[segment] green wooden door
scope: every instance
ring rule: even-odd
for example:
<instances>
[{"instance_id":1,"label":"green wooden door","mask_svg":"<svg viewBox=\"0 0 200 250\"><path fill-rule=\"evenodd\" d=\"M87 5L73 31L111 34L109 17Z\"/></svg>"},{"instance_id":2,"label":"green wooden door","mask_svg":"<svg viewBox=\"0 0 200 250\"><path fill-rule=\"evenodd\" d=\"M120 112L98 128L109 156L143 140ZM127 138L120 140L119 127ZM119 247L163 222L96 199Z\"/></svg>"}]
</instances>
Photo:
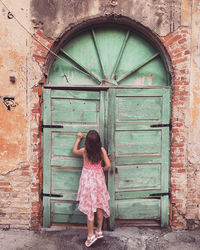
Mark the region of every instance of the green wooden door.
<instances>
[{"instance_id":1,"label":"green wooden door","mask_svg":"<svg viewBox=\"0 0 200 250\"><path fill-rule=\"evenodd\" d=\"M55 223L85 223L86 219L84 215L77 210L77 205L76 198L79 180L82 168L82 159L74 156L72 150L74 144L76 140L76 136L77 132L81 132L85 134L91 129L96 129L102 137L104 133L104 93L101 91L89 91L67 90L56 90L46 88L43 93L44 102L43 105L43 121L44 125L43 134L43 140L44 150L43 159L43 193L44 221L43 225L47 227ZM84 141L83 139L80 146L84 146Z\"/></svg>"},{"instance_id":2,"label":"green wooden door","mask_svg":"<svg viewBox=\"0 0 200 250\"><path fill-rule=\"evenodd\" d=\"M115 219L124 220L144 219L161 221L161 226L168 226L169 214L169 134L170 112L170 89L112 89L110 92L110 101L109 110L111 119L109 133L110 140L109 151L113 158L112 168L109 172L109 177L108 181L109 191L111 195L111 209L110 228L114 228Z\"/></svg>"},{"instance_id":3,"label":"green wooden door","mask_svg":"<svg viewBox=\"0 0 200 250\"><path fill-rule=\"evenodd\" d=\"M75 200L82 165L81 160L72 154L72 149L77 132L87 132L91 129L97 129L100 133L105 146L108 151L112 156L112 167L109 171L108 178L108 187L111 198L110 205L111 209L110 228L114 228L115 220L153 219L161 221L161 226L168 225L169 199L168 195L169 183L169 132L170 106L170 78L166 63L160 50L144 35L125 26L114 24L98 25L85 29L70 37L64 42L58 51L58 55L52 63L48 76L48 87L44 87L44 98L43 119L44 125L62 125L63 127L44 128L44 193L52 196L44 196L44 225L48 226L53 223L85 223L85 217L77 211L77 204ZM52 195L63 195L59 198Z\"/></svg>"}]
</instances>

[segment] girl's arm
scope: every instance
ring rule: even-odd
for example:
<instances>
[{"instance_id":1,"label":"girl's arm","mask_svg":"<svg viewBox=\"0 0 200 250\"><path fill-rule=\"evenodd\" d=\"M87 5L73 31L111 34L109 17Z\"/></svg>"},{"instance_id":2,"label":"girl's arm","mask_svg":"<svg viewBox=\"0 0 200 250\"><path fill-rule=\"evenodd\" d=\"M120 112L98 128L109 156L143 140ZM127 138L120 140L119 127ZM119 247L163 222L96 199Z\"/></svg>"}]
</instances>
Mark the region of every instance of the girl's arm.
<instances>
[{"instance_id":1,"label":"girl's arm","mask_svg":"<svg viewBox=\"0 0 200 250\"><path fill-rule=\"evenodd\" d=\"M105 150L103 146L101 149L102 150L102 154L105 165L103 169L104 172L108 170L111 166L111 163L108 157L106 150Z\"/></svg>"},{"instance_id":2,"label":"girl's arm","mask_svg":"<svg viewBox=\"0 0 200 250\"><path fill-rule=\"evenodd\" d=\"M78 133L77 135L77 139L74 145L73 149L73 153L76 155L83 155L84 149L85 148L78 149L79 144L82 138L83 138L83 134L82 133Z\"/></svg>"}]
</instances>

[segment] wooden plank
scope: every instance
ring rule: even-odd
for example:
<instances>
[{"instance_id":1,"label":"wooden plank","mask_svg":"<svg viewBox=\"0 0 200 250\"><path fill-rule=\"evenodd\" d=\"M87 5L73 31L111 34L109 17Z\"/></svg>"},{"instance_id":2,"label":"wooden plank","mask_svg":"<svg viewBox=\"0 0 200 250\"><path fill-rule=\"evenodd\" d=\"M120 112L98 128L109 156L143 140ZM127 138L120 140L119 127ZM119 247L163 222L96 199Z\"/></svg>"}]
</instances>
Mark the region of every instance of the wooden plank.
<instances>
[{"instance_id":1,"label":"wooden plank","mask_svg":"<svg viewBox=\"0 0 200 250\"><path fill-rule=\"evenodd\" d=\"M162 109L163 109L162 111L163 117L162 121L163 119L163 123L167 124L170 123L171 113L171 89L167 89L162 91L164 92L163 96L163 102Z\"/></svg>"},{"instance_id":2,"label":"wooden plank","mask_svg":"<svg viewBox=\"0 0 200 250\"><path fill-rule=\"evenodd\" d=\"M74 143L75 143L76 139L77 138L76 133L57 133L53 132L52 135L52 156L69 156L74 157L74 155L72 151ZM83 139L80 144L80 147L83 147L85 139Z\"/></svg>"},{"instance_id":3,"label":"wooden plank","mask_svg":"<svg viewBox=\"0 0 200 250\"><path fill-rule=\"evenodd\" d=\"M141 64L134 68L130 71L128 72L124 75L119 78L118 81L119 82L126 78L137 71L141 68L143 67L154 59L159 56L159 53L155 53L155 54L148 58L148 59L146 58L144 62L141 63Z\"/></svg>"},{"instance_id":4,"label":"wooden plank","mask_svg":"<svg viewBox=\"0 0 200 250\"><path fill-rule=\"evenodd\" d=\"M160 200L158 199L131 199L127 200L118 200L114 201L116 202L116 218L119 219L159 219L160 217Z\"/></svg>"},{"instance_id":5,"label":"wooden plank","mask_svg":"<svg viewBox=\"0 0 200 250\"><path fill-rule=\"evenodd\" d=\"M162 97L158 97L146 96L142 97L141 95L140 97L134 96L128 96L124 97L117 97L116 100L116 121L119 122L125 122L125 121L129 122L138 121L136 122L143 121L161 121L162 115Z\"/></svg>"},{"instance_id":6,"label":"wooden plank","mask_svg":"<svg viewBox=\"0 0 200 250\"><path fill-rule=\"evenodd\" d=\"M161 155L130 155L127 157L128 156L122 157L116 157L116 166L125 165L140 164L144 163L143 164L147 163L146 164L160 163L162 162Z\"/></svg>"},{"instance_id":7,"label":"wooden plank","mask_svg":"<svg viewBox=\"0 0 200 250\"><path fill-rule=\"evenodd\" d=\"M169 197L167 196L162 196L161 199L161 227L165 227L169 225Z\"/></svg>"},{"instance_id":8,"label":"wooden plank","mask_svg":"<svg viewBox=\"0 0 200 250\"><path fill-rule=\"evenodd\" d=\"M134 131L135 130L150 130L152 131L157 130L161 130L161 128L157 127L151 127L151 125L159 124L162 122L160 121L155 121L151 122L147 121L143 121L137 122L138 121L130 122L123 122L119 121L121 122L116 122L116 131L130 130Z\"/></svg>"},{"instance_id":9,"label":"wooden plank","mask_svg":"<svg viewBox=\"0 0 200 250\"><path fill-rule=\"evenodd\" d=\"M56 212L56 214L73 215L71 214L78 215L82 215L83 217L83 213L81 213L78 209L78 204L79 206L78 202L68 201L69 202L63 201L65 202L59 201L52 201L51 204L51 210L52 208L51 212L55 214Z\"/></svg>"},{"instance_id":10,"label":"wooden plank","mask_svg":"<svg viewBox=\"0 0 200 250\"><path fill-rule=\"evenodd\" d=\"M75 112L73 111L65 113L61 111L62 112L53 112L52 117L53 115L53 122L56 123L71 123L69 124L76 123L90 123L94 124L98 122L98 115L96 111L91 112L87 111L86 112L84 111Z\"/></svg>"},{"instance_id":11,"label":"wooden plank","mask_svg":"<svg viewBox=\"0 0 200 250\"><path fill-rule=\"evenodd\" d=\"M118 166L117 169L117 173L115 176L115 180L116 192L119 191L127 191L131 190L132 191L137 190L156 189L160 189L161 187L161 181L160 177L161 173L161 165L159 164L150 164L146 165L142 164L144 165L134 165Z\"/></svg>"},{"instance_id":12,"label":"wooden plank","mask_svg":"<svg viewBox=\"0 0 200 250\"><path fill-rule=\"evenodd\" d=\"M98 124L88 124L84 123L80 124L72 123L74 124L70 123L68 124L56 123L54 121L53 125L59 125L57 124L61 125L62 124L63 126L63 128L45 128L45 129L59 134L70 133L74 133L81 132L85 134L87 134L88 130L96 129L98 132L99 128Z\"/></svg>"},{"instance_id":13,"label":"wooden plank","mask_svg":"<svg viewBox=\"0 0 200 250\"><path fill-rule=\"evenodd\" d=\"M137 155L138 154L142 155L143 154L149 155L154 154L160 154L161 152L161 134L159 130L155 131L116 131L116 137L115 135L116 141L116 155L119 156Z\"/></svg>"},{"instance_id":14,"label":"wooden plank","mask_svg":"<svg viewBox=\"0 0 200 250\"><path fill-rule=\"evenodd\" d=\"M169 150L170 152L169 144L170 146L170 139L169 128L163 128L162 131L162 139L163 137L162 144L162 178L161 176L162 182L162 186L163 192L168 192L169 190L170 178L169 173L170 155ZM163 97L163 120L166 124L170 122L171 112L171 90L165 90L165 93ZM167 195L162 197L161 198L161 226L164 227L164 226L168 226L169 222L169 196Z\"/></svg>"},{"instance_id":15,"label":"wooden plank","mask_svg":"<svg viewBox=\"0 0 200 250\"><path fill-rule=\"evenodd\" d=\"M132 88L134 89L129 89L127 92L127 89L117 89L116 92L116 96L118 97L123 96L121 97L125 96L138 97L140 96L145 97L143 96L151 97L153 96L160 97L158 96L162 97L165 90L166 89L160 88L138 88L140 89Z\"/></svg>"},{"instance_id":16,"label":"wooden plank","mask_svg":"<svg viewBox=\"0 0 200 250\"><path fill-rule=\"evenodd\" d=\"M86 224L86 216L84 215L68 215L56 214L52 214L52 222L55 223L71 223Z\"/></svg>"},{"instance_id":17,"label":"wooden plank","mask_svg":"<svg viewBox=\"0 0 200 250\"><path fill-rule=\"evenodd\" d=\"M62 98L70 99L91 100L99 100L99 92L95 91L81 91L77 89L78 90L54 90L54 89L51 85L52 91L52 98L64 99Z\"/></svg>"},{"instance_id":18,"label":"wooden plank","mask_svg":"<svg viewBox=\"0 0 200 250\"><path fill-rule=\"evenodd\" d=\"M110 88L123 89L169 89L172 87L170 86L162 86L164 85L158 86L140 86L142 85L127 86L117 85L119 86L112 85L108 86L110 85L104 86L106 85L79 85L76 83L72 83L69 85L63 85L58 83L57 85L51 84L43 86L44 89L61 90L76 90L82 91L80 90L94 91L105 90L109 90ZM164 81L163 84L165 84Z\"/></svg>"},{"instance_id":19,"label":"wooden plank","mask_svg":"<svg viewBox=\"0 0 200 250\"><path fill-rule=\"evenodd\" d=\"M96 39L95 31L93 28L91 32L92 36L92 37L94 44L97 54L101 67L104 78L105 80L106 78L106 76L104 66L102 62L101 54L98 47L98 43Z\"/></svg>"},{"instance_id":20,"label":"wooden plank","mask_svg":"<svg viewBox=\"0 0 200 250\"><path fill-rule=\"evenodd\" d=\"M169 177L169 173L170 155L169 149L170 141L169 128L163 128L162 131L162 136L164 139L162 141L162 176L161 174L162 186L163 192L168 192L169 188L169 181L170 181Z\"/></svg>"},{"instance_id":21,"label":"wooden plank","mask_svg":"<svg viewBox=\"0 0 200 250\"><path fill-rule=\"evenodd\" d=\"M51 149L46 145L51 145L51 134L49 130L44 129L43 136L43 146L44 144L43 153L43 192L49 194L50 192L50 182L51 176L50 167L51 153ZM44 91L43 92L43 100L44 98L43 107L43 119L44 123L49 124L51 124L51 115L50 111L51 105L51 90L49 89ZM49 227L50 225L50 198L48 197L44 197L43 202L43 207L44 211L43 218L43 226L45 227Z\"/></svg>"},{"instance_id":22,"label":"wooden plank","mask_svg":"<svg viewBox=\"0 0 200 250\"><path fill-rule=\"evenodd\" d=\"M124 227L122 226L127 227L160 227L160 221L158 220L141 220L143 219L139 220L135 219L136 220L116 220L116 226L119 227Z\"/></svg>"},{"instance_id":23,"label":"wooden plank","mask_svg":"<svg viewBox=\"0 0 200 250\"><path fill-rule=\"evenodd\" d=\"M62 157L58 156L58 157L53 156L51 160L51 164L52 166L65 167L82 168L83 162L82 157L77 158L79 157L74 158L72 157Z\"/></svg>"},{"instance_id":24,"label":"wooden plank","mask_svg":"<svg viewBox=\"0 0 200 250\"><path fill-rule=\"evenodd\" d=\"M105 133L104 135L105 131L104 129L105 127L104 128L105 120L105 93L106 92L102 91L100 93L100 97L99 110L100 108L99 113L99 132L102 144L102 146L106 146L104 144L104 139Z\"/></svg>"},{"instance_id":25,"label":"wooden plank","mask_svg":"<svg viewBox=\"0 0 200 250\"><path fill-rule=\"evenodd\" d=\"M138 190L132 191L120 192L116 192L115 197L116 200L130 199L141 198L152 198L151 194L155 194L162 193L162 190L160 189L156 190L158 189L151 189L147 190L147 189L145 190ZM160 199L159 197L156 198Z\"/></svg>"},{"instance_id":26,"label":"wooden plank","mask_svg":"<svg viewBox=\"0 0 200 250\"><path fill-rule=\"evenodd\" d=\"M77 169L71 170L60 168L52 167L52 193L56 193L68 191L77 191L78 189L79 181L81 173L81 170Z\"/></svg>"},{"instance_id":27,"label":"wooden plank","mask_svg":"<svg viewBox=\"0 0 200 250\"><path fill-rule=\"evenodd\" d=\"M108 171L108 189L110 196L110 217L108 221L109 223L109 228L114 231L115 225L115 183L114 178L115 158L115 139L114 135L115 131L114 132L115 116L115 89L110 89L109 91L109 95L108 114L109 119L108 130L108 141L109 143L108 148L108 152L111 156L112 161L111 162L111 167Z\"/></svg>"},{"instance_id":28,"label":"wooden plank","mask_svg":"<svg viewBox=\"0 0 200 250\"><path fill-rule=\"evenodd\" d=\"M43 92L43 107L42 105L43 109L43 123L46 124L51 124L51 89L44 89Z\"/></svg>"},{"instance_id":29,"label":"wooden plank","mask_svg":"<svg viewBox=\"0 0 200 250\"><path fill-rule=\"evenodd\" d=\"M52 99L52 111L57 112L61 112L59 111L65 112L67 113L71 111L75 112L80 111L78 112L84 111L86 112L97 111L98 109L99 100L88 100L62 99Z\"/></svg>"}]
</instances>

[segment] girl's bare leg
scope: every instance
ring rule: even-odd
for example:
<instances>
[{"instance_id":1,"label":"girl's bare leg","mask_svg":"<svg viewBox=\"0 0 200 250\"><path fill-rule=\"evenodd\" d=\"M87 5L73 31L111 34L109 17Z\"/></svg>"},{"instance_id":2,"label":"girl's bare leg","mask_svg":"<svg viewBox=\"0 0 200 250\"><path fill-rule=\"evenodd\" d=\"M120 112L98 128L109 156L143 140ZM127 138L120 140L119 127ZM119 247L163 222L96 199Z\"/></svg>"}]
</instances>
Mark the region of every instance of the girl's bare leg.
<instances>
[{"instance_id":1,"label":"girl's bare leg","mask_svg":"<svg viewBox=\"0 0 200 250\"><path fill-rule=\"evenodd\" d=\"M87 216L87 221L88 235L90 238L94 233L93 229L94 227L94 220L90 221Z\"/></svg>"},{"instance_id":2,"label":"girl's bare leg","mask_svg":"<svg viewBox=\"0 0 200 250\"><path fill-rule=\"evenodd\" d=\"M102 231L103 217L103 210L99 208L97 208L97 225L98 223L97 228L97 232L101 232Z\"/></svg>"}]
</instances>

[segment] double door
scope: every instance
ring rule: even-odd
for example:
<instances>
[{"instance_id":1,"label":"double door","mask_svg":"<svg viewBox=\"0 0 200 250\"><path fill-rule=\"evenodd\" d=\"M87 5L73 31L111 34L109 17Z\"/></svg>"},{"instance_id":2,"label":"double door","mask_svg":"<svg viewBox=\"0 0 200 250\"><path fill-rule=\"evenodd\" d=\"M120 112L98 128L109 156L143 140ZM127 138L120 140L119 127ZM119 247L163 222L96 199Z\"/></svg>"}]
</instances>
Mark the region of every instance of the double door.
<instances>
[{"instance_id":1,"label":"double door","mask_svg":"<svg viewBox=\"0 0 200 250\"><path fill-rule=\"evenodd\" d=\"M162 226L168 225L169 207L169 131L170 109L170 88L138 88L122 89L118 88L102 89L74 89L45 87L43 93L43 197L43 226L48 227L54 224L65 223L86 224L86 216L78 211L76 198L82 167L82 159L72 154L77 132L82 132L85 136L89 130L96 129L101 137L102 143L107 150L111 157L112 165L108 172L108 190L111 198L109 203L111 212L109 220L109 227L113 230L116 220L158 220ZM80 147L84 146L84 139L82 139Z\"/></svg>"}]
</instances>

